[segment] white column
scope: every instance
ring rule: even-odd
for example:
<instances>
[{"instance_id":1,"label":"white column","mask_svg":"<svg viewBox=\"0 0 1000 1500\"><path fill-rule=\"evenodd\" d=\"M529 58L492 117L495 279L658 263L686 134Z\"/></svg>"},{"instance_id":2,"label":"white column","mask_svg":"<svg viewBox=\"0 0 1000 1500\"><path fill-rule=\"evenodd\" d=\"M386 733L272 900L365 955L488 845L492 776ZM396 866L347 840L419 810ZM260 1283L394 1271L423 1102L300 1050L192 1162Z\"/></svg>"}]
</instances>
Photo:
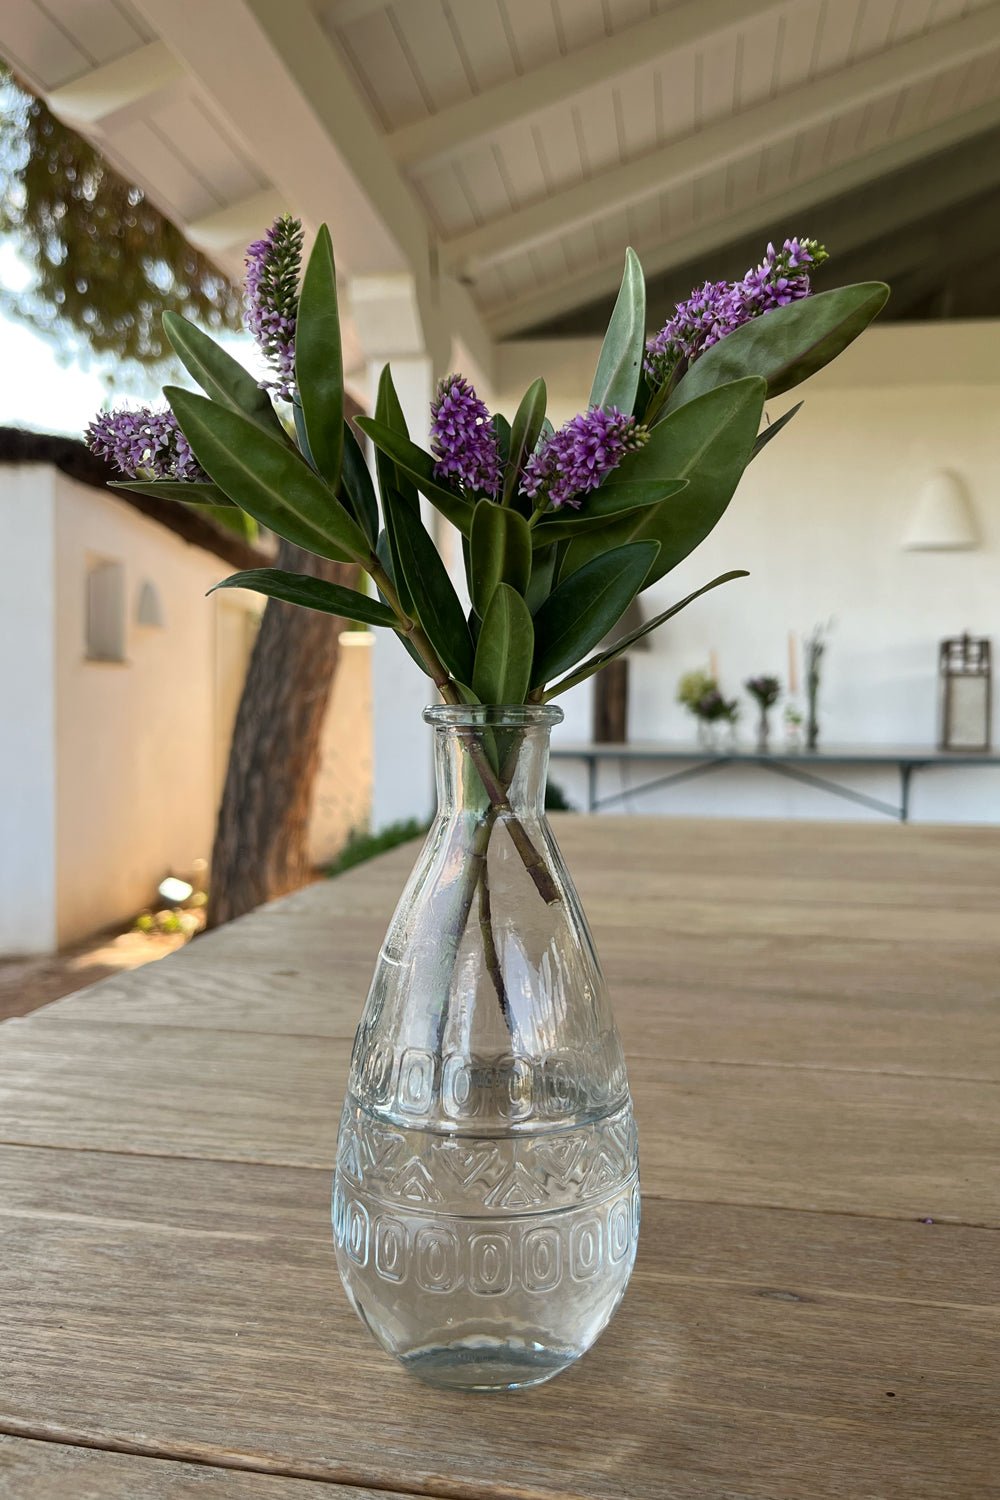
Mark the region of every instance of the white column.
<instances>
[{"instance_id":1,"label":"white column","mask_svg":"<svg viewBox=\"0 0 1000 1500\"><path fill-rule=\"evenodd\" d=\"M56 948L55 655L54 517L55 513L55 473L49 466L31 464L0 470L0 530L6 573L0 596L0 881L0 956L50 952Z\"/></svg>"}]
</instances>

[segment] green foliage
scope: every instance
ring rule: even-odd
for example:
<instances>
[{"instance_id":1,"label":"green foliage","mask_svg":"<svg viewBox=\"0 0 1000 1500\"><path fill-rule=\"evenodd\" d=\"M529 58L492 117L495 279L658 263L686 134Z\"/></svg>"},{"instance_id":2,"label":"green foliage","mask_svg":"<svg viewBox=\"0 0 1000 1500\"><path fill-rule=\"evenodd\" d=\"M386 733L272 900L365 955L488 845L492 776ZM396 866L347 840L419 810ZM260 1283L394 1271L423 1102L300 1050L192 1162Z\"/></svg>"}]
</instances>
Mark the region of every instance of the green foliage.
<instances>
[{"instance_id":1,"label":"green foliage","mask_svg":"<svg viewBox=\"0 0 1000 1500\"><path fill-rule=\"evenodd\" d=\"M550 433L543 380L531 384L512 419L492 418L502 476L497 501L437 476L435 458L411 440L388 367L380 378L375 415L356 421L375 446L375 486L344 410L333 248L324 228L310 258L298 307L296 441L292 441L255 385L208 337L176 317L167 320L172 339L189 370L210 398L168 387L173 410L212 485L179 487L238 516L245 512L270 529L321 556L356 561L371 573L379 598L272 568L234 575L218 587L252 587L272 597L397 631L407 651L449 702L514 703L547 701L591 676L709 591L744 575L739 569L725 573L600 650L636 595L684 560L724 515L746 466L795 414L796 406L760 433L764 400L807 377L857 336L883 303L886 289L875 283L801 300L736 329L697 358L676 386L639 387L646 312L640 262L629 250L621 291L598 364L592 401L630 413L657 412L656 424L633 432L636 445L598 487L555 510L543 490L533 502L518 492L524 463ZM469 616L421 515L421 494L460 531L471 609ZM730 712L715 684L700 683L699 714ZM481 744L495 772L500 770L500 747L486 732ZM487 437L479 407L472 441Z\"/></svg>"},{"instance_id":2,"label":"green foliage","mask_svg":"<svg viewBox=\"0 0 1000 1500\"><path fill-rule=\"evenodd\" d=\"M42 102L19 88L7 71L0 68L0 233L10 235L36 274L36 284L24 293L2 293L0 306L63 343L69 328L94 351L150 365L163 361L171 352L159 320L163 309L171 309L216 330L237 330L242 326L240 296L232 284L169 223L138 189L124 181L89 144L56 119Z\"/></svg>"},{"instance_id":3,"label":"green foliage","mask_svg":"<svg viewBox=\"0 0 1000 1500\"><path fill-rule=\"evenodd\" d=\"M422 837L426 834L428 825L417 820L407 820L391 824L376 834L363 831L351 831L345 844L327 871L328 876L334 877L400 845Z\"/></svg>"},{"instance_id":4,"label":"green foliage","mask_svg":"<svg viewBox=\"0 0 1000 1500\"><path fill-rule=\"evenodd\" d=\"M866 328L888 300L889 287L878 281L839 288L788 304L743 325L711 347L693 363L671 396L666 409L672 410L719 385L751 375L765 378L768 397L779 395L801 383L836 357Z\"/></svg>"},{"instance_id":5,"label":"green foliage","mask_svg":"<svg viewBox=\"0 0 1000 1500\"><path fill-rule=\"evenodd\" d=\"M187 319L169 310L163 314L163 327L173 349L189 374L195 379L207 396L221 405L250 419L271 437L285 438L285 432L273 408L270 398L250 373L203 331Z\"/></svg>"},{"instance_id":6,"label":"green foliage","mask_svg":"<svg viewBox=\"0 0 1000 1500\"><path fill-rule=\"evenodd\" d=\"M626 251L626 262L621 286L602 347L589 400L589 406L615 407L627 414L633 413L640 380L646 333L646 292L642 266L630 246Z\"/></svg>"},{"instance_id":7,"label":"green foliage","mask_svg":"<svg viewBox=\"0 0 1000 1500\"><path fill-rule=\"evenodd\" d=\"M534 451L540 436L544 422L547 399L546 383L540 377L530 386L522 399L510 428L506 444L500 444L500 456L506 470L502 499L504 505L509 504L515 492L519 475L524 464Z\"/></svg>"},{"instance_id":8,"label":"green foliage","mask_svg":"<svg viewBox=\"0 0 1000 1500\"><path fill-rule=\"evenodd\" d=\"M633 542L612 550L594 559L557 586L535 615L536 649L531 686L541 687L577 661L612 629L635 596L655 558L658 544L650 542Z\"/></svg>"},{"instance_id":9,"label":"green foliage","mask_svg":"<svg viewBox=\"0 0 1000 1500\"><path fill-rule=\"evenodd\" d=\"M532 534L524 517L515 511L503 508L488 500L481 500L476 504L470 529L468 578L473 606L480 618L485 616L495 589L501 583L506 583L523 596L527 590L532 568Z\"/></svg>"},{"instance_id":10,"label":"green foliage","mask_svg":"<svg viewBox=\"0 0 1000 1500\"><path fill-rule=\"evenodd\" d=\"M364 561L370 550L366 537L331 491L290 445L267 436L253 421L210 399L171 386L164 391L200 465L220 488L263 525L310 551L337 561Z\"/></svg>"},{"instance_id":11,"label":"green foliage","mask_svg":"<svg viewBox=\"0 0 1000 1500\"><path fill-rule=\"evenodd\" d=\"M507 583L501 582L494 591L485 615L476 649L472 686L478 701L488 704L516 704L525 701L531 681L535 637L532 617L521 595Z\"/></svg>"},{"instance_id":12,"label":"green foliage","mask_svg":"<svg viewBox=\"0 0 1000 1500\"><path fill-rule=\"evenodd\" d=\"M382 498L399 537L402 570L417 617L439 658L458 682L467 683L471 680L474 651L472 639L463 609L442 560L417 511L391 492Z\"/></svg>"},{"instance_id":13,"label":"green foliage","mask_svg":"<svg viewBox=\"0 0 1000 1500\"><path fill-rule=\"evenodd\" d=\"M584 681L601 670L634 645L639 640L679 613L698 598L721 585L739 578L749 576L746 570L734 570L719 576L615 642L613 646L584 662L564 679L553 686L544 694L544 701L548 701Z\"/></svg>"},{"instance_id":14,"label":"green foliage","mask_svg":"<svg viewBox=\"0 0 1000 1500\"><path fill-rule=\"evenodd\" d=\"M304 274L299 304L295 344L295 372L303 423L312 460L320 474L335 491L339 485L344 447L344 395L340 325L333 249L328 228L324 224L319 230Z\"/></svg>"},{"instance_id":15,"label":"green foliage","mask_svg":"<svg viewBox=\"0 0 1000 1500\"><path fill-rule=\"evenodd\" d=\"M357 591L315 577L277 569L266 568L241 571L214 585L209 594L221 589L241 588L255 591L291 604L302 606L359 622L391 629L396 626L396 619L391 610L377 601Z\"/></svg>"}]
</instances>

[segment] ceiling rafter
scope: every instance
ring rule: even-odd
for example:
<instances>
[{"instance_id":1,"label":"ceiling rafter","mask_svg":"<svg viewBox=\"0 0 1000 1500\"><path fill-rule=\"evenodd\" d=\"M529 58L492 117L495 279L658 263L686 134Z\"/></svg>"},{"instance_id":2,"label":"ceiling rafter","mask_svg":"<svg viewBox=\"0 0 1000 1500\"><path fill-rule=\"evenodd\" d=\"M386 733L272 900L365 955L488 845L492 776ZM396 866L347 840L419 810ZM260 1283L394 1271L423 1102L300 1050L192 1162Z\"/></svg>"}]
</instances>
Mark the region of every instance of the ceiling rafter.
<instances>
[{"instance_id":1,"label":"ceiling rafter","mask_svg":"<svg viewBox=\"0 0 1000 1500\"><path fill-rule=\"evenodd\" d=\"M1000 127L1000 98L928 130L911 135L800 184L758 200L743 212L725 215L651 251L640 251L647 279L694 261L724 241L730 244L745 235L770 231L793 216L881 179L898 170ZM487 321L497 339L506 337L582 306L613 290L622 272L620 255L579 277L565 277L553 286L504 307ZM923 191L901 199L887 197L884 208L886 218L902 224L916 216L920 198L943 205L972 195L977 184L1000 180L1000 156L990 162L978 160L957 171L948 163L937 169L929 163ZM872 236L874 215L863 213L838 225L837 250L846 253Z\"/></svg>"},{"instance_id":2,"label":"ceiling rafter","mask_svg":"<svg viewBox=\"0 0 1000 1500\"><path fill-rule=\"evenodd\" d=\"M138 105L146 106L153 97L174 88L185 79L184 69L163 41L154 41L142 46L115 60L97 67L51 92L47 101L52 113L70 127L79 131L102 131L122 121Z\"/></svg>"},{"instance_id":3,"label":"ceiling rafter","mask_svg":"<svg viewBox=\"0 0 1000 1500\"><path fill-rule=\"evenodd\" d=\"M522 118L622 75L663 54L696 48L751 22L770 11L788 9L792 0L688 0L683 4L570 53L520 77L516 77L387 135L388 148L397 162L407 166L433 166L462 153L472 143Z\"/></svg>"},{"instance_id":4,"label":"ceiling rafter","mask_svg":"<svg viewBox=\"0 0 1000 1500\"><path fill-rule=\"evenodd\" d=\"M625 164L553 193L539 202L446 240L441 252L463 275L554 239L567 231L701 177L705 173L790 138L810 127L826 123L850 111L1000 48L996 9L990 7L768 100Z\"/></svg>"},{"instance_id":5,"label":"ceiling rafter","mask_svg":"<svg viewBox=\"0 0 1000 1500\"><path fill-rule=\"evenodd\" d=\"M429 228L422 208L392 158L339 53L307 0L211 0L132 0L137 10L177 55L281 196L313 227L329 218L342 268L347 276L410 273L425 311L435 308L487 368L492 364L492 341L464 285L440 283L432 258ZM426 317L428 339L436 333L434 317Z\"/></svg>"}]
</instances>

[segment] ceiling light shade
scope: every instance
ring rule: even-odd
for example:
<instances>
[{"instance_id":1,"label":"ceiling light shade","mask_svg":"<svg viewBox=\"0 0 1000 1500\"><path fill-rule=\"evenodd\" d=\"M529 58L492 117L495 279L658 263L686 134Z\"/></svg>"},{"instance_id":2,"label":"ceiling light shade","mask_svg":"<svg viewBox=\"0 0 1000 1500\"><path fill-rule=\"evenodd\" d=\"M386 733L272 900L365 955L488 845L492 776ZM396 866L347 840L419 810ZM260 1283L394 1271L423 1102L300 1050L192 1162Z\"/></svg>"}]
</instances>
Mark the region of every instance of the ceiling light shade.
<instances>
[{"instance_id":1,"label":"ceiling light shade","mask_svg":"<svg viewBox=\"0 0 1000 1500\"><path fill-rule=\"evenodd\" d=\"M936 551L972 550L979 546L979 536L972 504L963 480L952 471L942 470L931 475L922 486L909 519L902 543L903 550Z\"/></svg>"}]
</instances>

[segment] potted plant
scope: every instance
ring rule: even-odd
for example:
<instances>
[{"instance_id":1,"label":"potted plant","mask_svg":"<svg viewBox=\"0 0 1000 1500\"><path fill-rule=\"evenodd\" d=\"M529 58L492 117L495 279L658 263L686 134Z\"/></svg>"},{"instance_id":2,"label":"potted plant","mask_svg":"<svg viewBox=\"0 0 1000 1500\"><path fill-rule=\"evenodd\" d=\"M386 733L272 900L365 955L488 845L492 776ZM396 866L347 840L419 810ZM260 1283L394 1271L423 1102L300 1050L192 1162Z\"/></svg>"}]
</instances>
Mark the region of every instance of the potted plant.
<instances>
[{"instance_id":1,"label":"potted plant","mask_svg":"<svg viewBox=\"0 0 1000 1500\"><path fill-rule=\"evenodd\" d=\"M736 283L707 283L647 339L644 277L631 250L585 411L553 431L540 377L511 414L491 413L464 376L443 378L429 414L429 449L409 434L388 367L381 373L372 416L345 422L336 279L330 234L322 227L302 273L300 226L284 217L249 251L249 321L273 368L267 390L199 329L173 315L164 320L174 349L201 392L168 386L169 412L108 412L91 426L91 446L115 460L126 486L235 514L234 508L319 557L351 561L371 580L368 591L267 568L221 581L395 633L439 702L425 712L436 742L439 809L384 942L356 1038L338 1148L333 1212L338 1261L351 1300L376 1338L408 1367L430 1381L455 1388L504 1389L543 1381L571 1364L600 1334L625 1290L635 1253L639 1214L636 1138L621 1044L586 920L543 811L548 731L562 717L558 699L707 592L743 574L726 572L602 646L635 598L673 570L721 520L745 468L794 414L794 408L761 432L764 402L789 390L843 350L882 308L888 290L879 282L811 295L810 273L826 256L812 240L788 240ZM421 512L422 498L461 533L469 607L463 603ZM374 474L361 449L366 437L374 448Z\"/></svg>"}]
</instances>

